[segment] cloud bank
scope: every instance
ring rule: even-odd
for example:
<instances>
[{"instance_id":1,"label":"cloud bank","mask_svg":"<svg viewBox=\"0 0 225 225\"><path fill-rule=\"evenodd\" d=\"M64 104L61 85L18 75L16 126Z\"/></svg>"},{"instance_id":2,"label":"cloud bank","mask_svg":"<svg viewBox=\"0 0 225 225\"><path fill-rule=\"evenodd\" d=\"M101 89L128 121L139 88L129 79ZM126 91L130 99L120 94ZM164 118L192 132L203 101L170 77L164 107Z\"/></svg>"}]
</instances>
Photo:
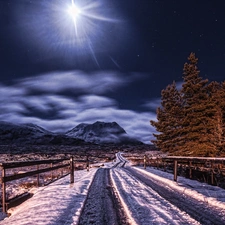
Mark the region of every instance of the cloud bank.
<instances>
[{"instance_id":1,"label":"cloud bank","mask_svg":"<svg viewBox=\"0 0 225 225\"><path fill-rule=\"evenodd\" d=\"M128 109L119 109L119 100L108 96L109 93L115 93L121 89L127 87L138 79L143 79L143 76L135 74L126 75L115 72L110 72L86 73L79 71L72 71L68 72L57 72L15 80L13 85L8 86L0 84L0 120L16 123L34 123L50 131L59 132L64 132L71 129L80 123L92 123L99 121L111 122L115 121L124 128L129 135L136 138L141 141L150 144L150 140L153 139L152 132L155 132L149 121L156 118L155 114L148 111L144 111L140 112ZM151 106L150 102L145 106Z\"/></svg>"}]
</instances>

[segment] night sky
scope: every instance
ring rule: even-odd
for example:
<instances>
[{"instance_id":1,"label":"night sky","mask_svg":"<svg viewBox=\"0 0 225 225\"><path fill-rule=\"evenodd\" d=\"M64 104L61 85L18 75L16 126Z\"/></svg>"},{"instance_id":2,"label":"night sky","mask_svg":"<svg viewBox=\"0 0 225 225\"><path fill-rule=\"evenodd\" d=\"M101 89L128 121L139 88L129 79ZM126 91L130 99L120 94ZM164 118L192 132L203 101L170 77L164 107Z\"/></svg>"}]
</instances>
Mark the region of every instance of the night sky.
<instances>
[{"instance_id":1,"label":"night sky","mask_svg":"<svg viewBox=\"0 0 225 225\"><path fill-rule=\"evenodd\" d=\"M156 109L160 103L161 90L174 81L181 86L183 66L191 52L195 52L199 60L200 75L204 78L220 82L225 80L225 1L219 0L190 0L186 1L176 0L78 0L74 1L81 11L76 20L76 24L67 9L71 4L71 0L0 0L0 120L16 123L34 123L51 131L60 132L66 131L83 122L90 123L97 121L111 122L115 121L125 129L128 134L150 144L154 130L150 125L149 121L156 118Z\"/></svg>"}]
</instances>

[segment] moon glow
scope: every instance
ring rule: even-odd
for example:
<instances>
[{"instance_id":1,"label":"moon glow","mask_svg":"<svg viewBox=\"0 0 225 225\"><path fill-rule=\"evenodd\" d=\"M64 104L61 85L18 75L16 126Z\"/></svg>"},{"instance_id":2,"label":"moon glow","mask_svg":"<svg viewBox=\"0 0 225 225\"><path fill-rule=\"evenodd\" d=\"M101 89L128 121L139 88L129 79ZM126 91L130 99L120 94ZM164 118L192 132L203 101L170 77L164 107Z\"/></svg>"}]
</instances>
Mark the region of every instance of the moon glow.
<instances>
[{"instance_id":1,"label":"moon glow","mask_svg":"<svg viewBox=\"0 0 225 225\"><path fill-rule=\"evenodd\" d=\"M76 6L73 0L72 1L71 6L69 6L68 10L68 14L69 14L73 21L76 35L77 35L77 20L81 11L77 5Z\"/></svg>"}]
</instances>

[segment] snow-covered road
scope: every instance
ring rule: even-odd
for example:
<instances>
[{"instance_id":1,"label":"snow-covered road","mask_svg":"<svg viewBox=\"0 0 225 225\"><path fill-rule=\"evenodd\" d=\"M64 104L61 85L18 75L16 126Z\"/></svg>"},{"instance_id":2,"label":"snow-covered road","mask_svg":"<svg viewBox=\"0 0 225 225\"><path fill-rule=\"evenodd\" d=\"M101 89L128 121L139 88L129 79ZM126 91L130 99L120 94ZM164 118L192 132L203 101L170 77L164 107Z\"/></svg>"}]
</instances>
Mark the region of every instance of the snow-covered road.
<instances>
[{"instance_id":1,"label":"snow-covered road","mask_svg":"<svg viewBox=\"0 0 225 225\"><path fill-rule=\"evenodd\" d=\"M96 173L92 183L90 187L86 201L79 220L79 225L90 224L97 225L102 224L113 225L117 225L121 224L126 225L130 224L127 219L123 212L122 207L117 197L114 192L110 177L110 168L100 168Z\"/></svg>"},{"instance_id":2,"label":"snow-covered road","mask_svg":"<svg viewBox=\"0 0 225 225\"><path fill-rule=\"evenodd\" d=\"M187 214L180 210L158 194L158 193L135 177L128 171L124 169L114 169L112 172L112 176L114 183L128 214L133 221L133 224L140 224L144 225L155 224L199 224Z\"/></svg>"},{"instance_id":3,"label":"snow-covered road","mask_svg":"<svg viewBox=\"0 0 225 225\"><path fill-rule=\"evenodd\" d=\"M168 182L165 183L158 179L155 180L149 176L149 173L143 173L143 171L138 170L128 167L126 173L130 173L130 177L137 179L137 181L142 183L142 185L146 186L153 191L153 196L157 196L158 193L162 198L178 208L182 212L184 212L189 215L197 221L205 225L216 224L221 225L219 224L224 224L225 220L225 215L224 204L219 205L222 207L217 207L215 203L220 203L214 198L214 204L210 204L209 198L205 197L202 202L202 196L195 196L189 195L195 193L189 189L189 193L185 194L185 188L181 188L182 192L176 189L176 182L170 182L174 185L168 185ZM175 222L172 223L167 221L165 224L176 224L174 217L171 219ZM188 222L180 220L178 224L188 224ZM163 200L160 204L161 209L163 208L164 202ZM165 214L168 213L171 215L174 213L170 213L167 207ZM177 216L180 214L178 213L173 215ZM158 224L164 224L163 222ZM193 221L191 224L195 224ZM224 192L223 195L224 197Z\"/></svg>"},{"instance_id":4,"label":"snow-covered road","mask_svg":"<svg viewBox=\"0 0 225 225\"><path fill-rule=\"evenodd\" d=\"M179 177L177 183L172 180L172 175L167 173L149 168L145 170L142 168L133 168L119 153L117 156L117 162L107 164L103 168L95 169L91 169L90 172L84 171L79 171L75 172L75 183L70 186L68 177L59 180L46 187L38 189L32 198L28 200L12 211L12 216L0 222L0 224L10 225L39 224L45 225L49 224L53 225L80 224L131 224L145 225L172 224L176 225L185 224L216 224L220 225L225 224L225 190L205 184Z\"/></svg>"}]
</instances>

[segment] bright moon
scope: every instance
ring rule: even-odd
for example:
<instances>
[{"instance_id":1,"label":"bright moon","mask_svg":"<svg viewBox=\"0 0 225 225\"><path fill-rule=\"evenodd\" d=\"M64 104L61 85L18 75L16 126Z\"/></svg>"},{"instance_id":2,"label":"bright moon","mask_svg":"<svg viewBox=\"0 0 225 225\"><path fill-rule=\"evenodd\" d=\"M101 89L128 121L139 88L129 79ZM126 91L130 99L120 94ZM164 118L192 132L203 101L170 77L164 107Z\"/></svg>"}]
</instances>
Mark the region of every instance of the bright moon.
<instances>
[{"instance_id":1,"label":"bright moon","mask_svg":"<svg viewBox=\"0 0 225 225\"><path fill-rule=\"evenodd\" d=\"M72 4L71 5L68 9L68 12L71 17L73 21L76 35L78 35L77 28L77 19L80 13L81 12L79 8L75 5L74 0L72 0Z\"/></svg>"},{"instance_id":2,"label":"bright moon","mask_svg":"<svg viewBox=\"0 0 225 225\"><path fill-rule=\"evenodd\" d=\"M76 20L78 16L80 13L80 11L78 7L73 3L71 3L73 4L69 7L68 12L73 19L74 20Z\"/></svg>"}]
</instances>

